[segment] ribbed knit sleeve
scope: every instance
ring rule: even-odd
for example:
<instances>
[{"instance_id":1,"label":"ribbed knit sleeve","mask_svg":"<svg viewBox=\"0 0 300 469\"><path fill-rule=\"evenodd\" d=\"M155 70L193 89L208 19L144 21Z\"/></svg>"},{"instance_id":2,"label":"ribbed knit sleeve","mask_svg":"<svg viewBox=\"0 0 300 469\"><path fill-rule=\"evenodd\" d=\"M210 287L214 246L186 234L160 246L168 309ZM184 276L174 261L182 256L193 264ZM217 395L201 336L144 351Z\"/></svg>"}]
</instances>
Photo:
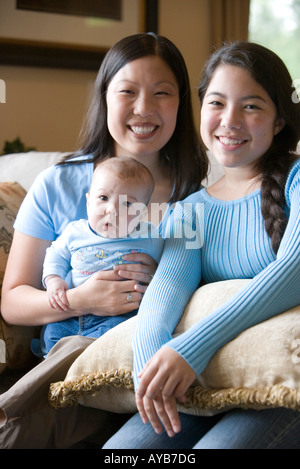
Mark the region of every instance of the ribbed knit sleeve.
<instances>
[{"instance_id":1,"label":"ribbed knit sleeve","mask_svg":"<svg viewBox=\"0 0 300 469\"><path fill-rule=\"evenodd\" d=\"M165 245L161 259L155 275L149 286L140 306L138 317L137 330L133 343L134 353L135 384L137 384L136 374L159 348L172 338L172 334L189 299L198 286L201 278L200 248L202 241L199 237L199 225L196 235L193 239L191 231L195 232L196 226L192 227L190 215L185 219L186 210L179 203L176 208L171 216L171 222L165 230ZM194 214L198 220L198 226L202 221L202 217Z\"/></svg>"},{"instance_id":2,"label":"ribbed knit sleeve","mask_svg":"<svg viewBox=\"0 0 300 469\"><path fill-rule=\"evenodd\" d=\"M287 180L285 195L289 220L276 257L272 251L269 240L264 229L260 211L260 193L254 194L238 201L221 202L211 198L201 191L197 196L201 196L206 208L204 245L201 250L202 274L208 282L233 278L252 278L248 285L230 300L196 325L178 337L171 339L171 335L180 317L179 310L182 306L177 307L177 299L173 302L168 295L174 271L178 281L184 271L190 281L195 270L198 282L200 269L195 265L201 258L188 258L184 266L175 264L171 270L173 251L172 246L162 259L164 263L160 265L161 280L167 275L163 264L169 265L170 276L167 289L166 283L161 281L157 290L150 293L153 299L159 291L160 302L164 302L166 308L160 308L159 320L146 321L146 317L152 314L151 301L148 311L142 310L139 319L139 327L135 344L135 354L137 367L142 365L140 348L144 347L148 353L142 357L149 360L149 344L155 334L161 339L151 346L152 355L164 343L178 352L190 365L198 375L202 372L215 352L247 328L300 304L300 163L296 162ZM139 337L144 329L142 341ZM181 285L180 290L176 298L181 296ZM162 324L164 332L161 331Z\"/></svg>"}]
</instances>

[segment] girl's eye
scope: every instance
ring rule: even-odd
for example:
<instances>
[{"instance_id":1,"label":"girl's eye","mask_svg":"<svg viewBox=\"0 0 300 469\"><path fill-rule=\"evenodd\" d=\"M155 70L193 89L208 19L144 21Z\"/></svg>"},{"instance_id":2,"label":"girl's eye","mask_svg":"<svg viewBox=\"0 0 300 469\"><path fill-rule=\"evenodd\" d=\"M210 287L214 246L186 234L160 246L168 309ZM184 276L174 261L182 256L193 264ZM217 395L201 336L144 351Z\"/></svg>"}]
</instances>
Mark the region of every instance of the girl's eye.
<instances>
[{"instance_id":1,"label":"girl's eye","mask_svg":"<svg viewBox=\"0 0 300 469\"><path fill-rule=\"evenodd\" d=\"M250 109L250 110L254 109L255 110L260 109L259 106L253 104L249 104L245 106L245 109Z\"/></svg>"}]
</instances>

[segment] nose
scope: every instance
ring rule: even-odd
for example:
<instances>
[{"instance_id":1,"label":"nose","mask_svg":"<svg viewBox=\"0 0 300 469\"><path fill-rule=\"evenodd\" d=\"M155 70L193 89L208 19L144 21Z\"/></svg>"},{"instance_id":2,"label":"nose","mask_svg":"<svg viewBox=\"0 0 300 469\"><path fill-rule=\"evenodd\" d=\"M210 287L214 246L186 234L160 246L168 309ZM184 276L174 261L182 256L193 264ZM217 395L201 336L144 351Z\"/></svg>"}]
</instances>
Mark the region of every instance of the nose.
<instances>
[{"instance_id":1,"label":"nose","mask_svg":"<svg viewBox=\"0 0 300 469\"><path fill-rule=\"evenodd\" d=\"M222 114L221 124L224 128L231 129L240 129L242 124L241 123L241 118L239 114L238 110L237 110L233 108L229 107L225 109L224 110Z\"/></svg>"},{"instance_id":2,"label":"nose","mask_svg":"<svg viewBox=\"0 0 300 469\"><path fill-rule=\"evenodd\" d=\"M135 115L138 115L142 117L147 117L153 115L154 111L154 106L153 97L148 94L148 93L144 92L140 92L135 101L134 112Z\"/></svg>"},{"instance_id":3,"label":"nose","mask_svg":"<svg viewBox=\"0 0 300 469\"><path fill-rule=\"evenodd\" d=\"M106 213L111 215L112 216L117 216L118 212L118 206L113 202L109 202L106 206L106 210L105 208Z\"/></svg>"}]
</instances>

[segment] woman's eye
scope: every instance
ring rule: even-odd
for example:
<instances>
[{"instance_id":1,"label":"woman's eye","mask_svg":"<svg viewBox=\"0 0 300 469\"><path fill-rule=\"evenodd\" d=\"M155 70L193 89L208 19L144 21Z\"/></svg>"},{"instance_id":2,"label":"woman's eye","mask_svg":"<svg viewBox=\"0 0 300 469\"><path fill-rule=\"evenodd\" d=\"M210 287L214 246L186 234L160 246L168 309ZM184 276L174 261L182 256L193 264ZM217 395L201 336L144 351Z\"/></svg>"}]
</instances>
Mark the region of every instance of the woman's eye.
<instances>
[{"instance_id":1,"label":"woman's eye","mask_svg":"<svg viewBox=\"0 0 300 469\"><path fill-rule=\"evenodd\" d=\"M211 101L209 104L213 106L222 106L222 103L218 101Z\"/></svg>"},{"instance_id":2,"label":"woman's eye","mask_svg":"<svg viewBox=\"0 0 300 469\"><path fill-rule=\"evenodd\" d=\"M134 93L134 91L133 90L125 89L123 90L121 90L120 93L123 94L133 95Z\"/></svg>"}]
</instances>

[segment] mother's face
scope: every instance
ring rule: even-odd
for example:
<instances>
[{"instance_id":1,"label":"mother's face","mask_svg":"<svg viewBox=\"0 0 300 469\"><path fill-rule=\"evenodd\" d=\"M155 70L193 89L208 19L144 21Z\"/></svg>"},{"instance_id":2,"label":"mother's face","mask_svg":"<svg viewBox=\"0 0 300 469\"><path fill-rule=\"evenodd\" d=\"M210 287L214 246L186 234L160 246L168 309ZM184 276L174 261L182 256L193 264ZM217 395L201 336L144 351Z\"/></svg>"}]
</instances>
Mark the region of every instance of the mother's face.
<instances>
[{"instance_id":1,"label":"mother's face","mask_svg":"<svg viewBox=\"0 0 300 469\"><path fill-rule=\"evenodd\" d=\"M153 55L131 61L118 71L109 84L107 91L107 122L109 131L115 143L115 156L125 154L138 159L158 157L160 149L169 141L175 129L179 104L179 89L175 76L167 64L160 58Z\"/></svg>"}]
</instances>

